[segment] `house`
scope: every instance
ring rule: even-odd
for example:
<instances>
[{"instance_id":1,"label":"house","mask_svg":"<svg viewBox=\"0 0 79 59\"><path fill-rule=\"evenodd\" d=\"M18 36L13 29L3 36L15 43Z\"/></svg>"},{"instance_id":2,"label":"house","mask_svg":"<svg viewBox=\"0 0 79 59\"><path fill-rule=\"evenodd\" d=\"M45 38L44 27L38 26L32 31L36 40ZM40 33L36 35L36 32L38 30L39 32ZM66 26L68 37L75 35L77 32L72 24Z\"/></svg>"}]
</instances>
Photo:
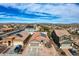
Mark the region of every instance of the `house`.
<instances>
[{"instance_id":1,"label":"house","mask_svg":"<svg viewBox=\"0 0 79 59\"><path fill-rule=\"evenodd\" d=\"M71 46L72 42L71 41L71 36L67 30L63 29L59 30L61 29L57 29L53 31L51 35L54 41L57 45L58 47L63 48L73 48Z\"/></svg>"},{"instance_id":2,"label":"house","mask_svg":"<svg viewBox=\"0 0 79 59\"><path fill-rule=\"evenodd\" d=\"M36 27L32 25L27 25L25 31L30 32L35 32L36 31Z\"/></svg>"},{"instance_id":3,"label":"house","mask_svg":"<svg viewBox=\"0 0 79 59\"><path fill-rule=\"evenodd\" d=\"M79 48L79 38L75 38L73 41L73 45L74 44L73 46L76 48Z\"/></svg>"},{"instance_id":4,"label":"house","mask_svg":"<svg viewBox=\"0 0 79 59\"><path fill-rule=\"evenodd\" d=\"M58 55L57 51L56 50L53 45L54 44L49 43L50 41L50 39L48 37L47 32L33 32L32 36L28 42L27 46L25 48L22 53L22 55L26 55L35 56L47 56Z\"/></svg>"},{"instance_id":5,"label":"house","mask_svg":"<svg viewBox=\"0 0 79 59\"><path fill-rule=\"evenodd\" d=\"M1 28L0 31L7 32L15 30L12 28Z\"/></svg>"},{"instance_id":6,"label":"house","mask_svg":"<svg viewBox=\"0 0 79 59\"><path fill-rule=\"evenodd\" d=\"M25 43L25 42L30 34L24 31L21 31L21 32L14 35L9 36L2 40L0 40L0 44L8 46L12 46L21 45L23 46Z\"/></svg>"},{"instance_id":7,"label":"house","mask_svg":"<svg viewBox=\"0 0 79 59\"><path fill-rule=\"evenodd\" d=\"M29 41L29 45L32 45L36 43L37 43L39 47L40 43L46 43L50 40L47 35L47 32L34 32L32 35L31 39Z\"/></svg>"}]
</instances>

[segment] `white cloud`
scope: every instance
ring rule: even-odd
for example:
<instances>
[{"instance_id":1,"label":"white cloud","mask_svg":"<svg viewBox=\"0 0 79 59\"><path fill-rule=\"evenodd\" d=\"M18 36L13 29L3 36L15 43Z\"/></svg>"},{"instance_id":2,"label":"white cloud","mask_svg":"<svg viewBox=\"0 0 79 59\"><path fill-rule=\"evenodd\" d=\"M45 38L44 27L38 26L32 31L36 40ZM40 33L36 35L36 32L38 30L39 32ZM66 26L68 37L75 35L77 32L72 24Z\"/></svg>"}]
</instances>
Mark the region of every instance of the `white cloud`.
<instances>
[{"instance_id":1,"label":"white cloud","mask_svg":"<svg viewBox=\"0 0 79 59\"><path fill-rule=\"evenodd\" d=\"M17 8L23 11L23 12L25 12L25 13L29 13L29 14L33 12L39 12L39 13L36 13L37 15L44 15L44 14L39 14L43 12L43 13L47 13L52 15L57 15L61 17L57 20L58 22L63 22L68 20L68 21L74 20L73 22L75 22L78 21L79 18L79 6L76 6L75 4L58 4L58 5L54 5L54 4L33 4L32 2L31 4L0 4L0 5L3 5L7 7L9 7L9 6L14 8ZM20 19L20 17L15 17L15 16L13 18L15 17L16 18ZM52 20L52 23L53 21L55 22L55 20ZM25 18L22 18L22 19L25 19ZM1 18L2 16L0 16ZM46 16L46 15L45 16ZM37 20L38 21L38 20ZM45 20L44 20L45 21ZM43 22L43 21L42 21ZM47 21L48 22L48 21Z\"/></svg>"},{"instance_id":2,"label":"white cloud","mask_svg":"<svg viewBox=\"0 0 79 59\"><path fill-rule=\"evenodd\" d=\"M32 4L26 3L28 4L5 4L3 5L9 7L7 6L9 6L20 9L21 10L28 13L35 12L41 12L48 13L54 15L58 15L62 17L75 17L79 15L79 7L74 4L60 4L56 5L52 4L44 4L46 5L42 4L38 4L30 3ZM4 4L0 4L2 5Z\"/></svg>"}]
</instances>

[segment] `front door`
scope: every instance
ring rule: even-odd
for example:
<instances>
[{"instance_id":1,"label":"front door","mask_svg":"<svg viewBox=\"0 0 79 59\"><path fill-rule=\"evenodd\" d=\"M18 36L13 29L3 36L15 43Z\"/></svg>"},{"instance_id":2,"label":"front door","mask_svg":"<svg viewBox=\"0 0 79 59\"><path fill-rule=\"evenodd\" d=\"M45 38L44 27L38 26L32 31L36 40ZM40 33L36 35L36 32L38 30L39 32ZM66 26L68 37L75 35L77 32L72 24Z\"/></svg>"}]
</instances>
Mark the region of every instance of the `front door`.
<instances>
[{"instance_id":1,"label":"front door","mask_svg":"<svg viewBox=\"0 0 79 59\"><path fill-rule=\"evenodd\" d=\"M11 46L11 41L8 41L8 46Z\"/></svg>"}]
</instances>

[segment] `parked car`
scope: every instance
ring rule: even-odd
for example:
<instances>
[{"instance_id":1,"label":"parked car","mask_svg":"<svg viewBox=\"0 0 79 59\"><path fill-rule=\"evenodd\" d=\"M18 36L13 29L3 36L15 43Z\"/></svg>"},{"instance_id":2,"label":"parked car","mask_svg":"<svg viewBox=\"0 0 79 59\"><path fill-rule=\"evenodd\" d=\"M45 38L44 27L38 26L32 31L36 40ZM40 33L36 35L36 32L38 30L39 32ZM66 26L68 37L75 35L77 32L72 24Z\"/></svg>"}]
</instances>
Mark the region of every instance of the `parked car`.
<instances>
[{"instance_id":1,"label":"parked car","mask_svg":"<svg viewBox=\"0 0 79 59\"><path fill-rule=\"evenodd\" d=\"M77 56L77 52L76 49L69 49L69 51L73 54L71 55Z\"/></svg>"},{"instance_id":2,"label":"parked car","mask_svg":"<svg viewBox=\"0 0 79 59\"><path fill-rule=\"evenodd\" d=\"M19 53L21 51L22 47L22 45L17 45L14 50L15 53Z\"/></svg>"}]
</instances>

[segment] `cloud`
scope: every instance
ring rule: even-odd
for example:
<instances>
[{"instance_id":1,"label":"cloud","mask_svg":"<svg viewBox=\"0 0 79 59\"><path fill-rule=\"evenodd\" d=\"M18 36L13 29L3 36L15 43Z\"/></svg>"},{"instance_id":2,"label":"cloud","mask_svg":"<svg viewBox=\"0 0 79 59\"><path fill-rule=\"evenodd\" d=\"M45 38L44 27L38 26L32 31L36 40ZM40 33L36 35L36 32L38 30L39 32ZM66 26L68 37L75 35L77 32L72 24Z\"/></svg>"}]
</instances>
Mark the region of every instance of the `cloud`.
<instances>
[{"instance_id":1,"label":"cloud","mask_svg":"<svg viewBox=\"0 0 79 59\"><path fill-rule=\"evenodd\" d=\"M10 7L0 6L0 12L4 13L3 12L6 14L4 15L13 16L23 17L30 18L42 18L44 19L49 18L47 19L52 18L57 18L57 17L47 13L34 12L25 12L19 9L15 8L8 6Z\"/></svg>"},{"instance_id":2,"label":"cloud","mask_svg":"<svg viewBox=\"0 0 79 59\"><path fill-rule=\"evenodd\" d=\"M26 21L31 22L40 22L55 23L59 23L57 22L62 23L72 23L76 22L79 23L78 18L79 20L79 4L71 4L67 3L69 4L65 3L57 3L59 4L55 3L34 3L36 4L32 3L25 3L27 4L23 3L11 4L12 3L7 3L5 4L0 4L0 16L1 14L0 19L1 17L4 18L8 18L19 19L23 19L20 21L23 21L28 22ZM67 22L68 21L70 22Z\"/></svg>"}]
</instances>

